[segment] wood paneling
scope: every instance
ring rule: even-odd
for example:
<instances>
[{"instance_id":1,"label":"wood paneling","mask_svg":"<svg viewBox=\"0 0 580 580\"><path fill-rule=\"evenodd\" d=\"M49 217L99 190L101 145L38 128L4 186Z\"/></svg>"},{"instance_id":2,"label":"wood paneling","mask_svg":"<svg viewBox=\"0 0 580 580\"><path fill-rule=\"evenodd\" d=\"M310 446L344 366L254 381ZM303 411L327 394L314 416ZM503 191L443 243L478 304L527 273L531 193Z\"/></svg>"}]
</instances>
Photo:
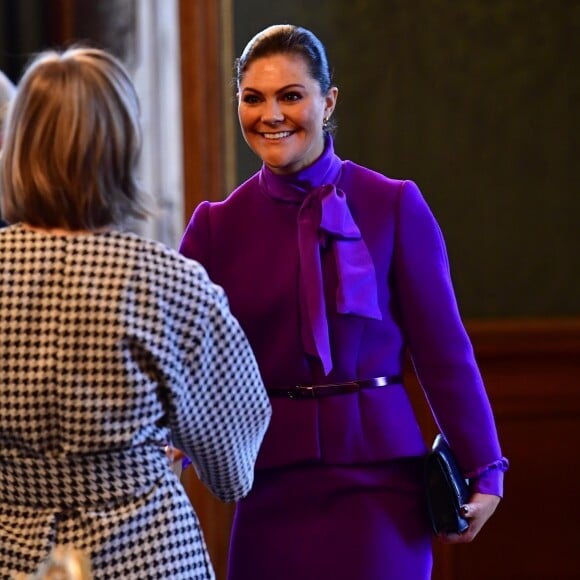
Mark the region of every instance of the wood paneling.
<instances>
[{"instance_id":1,"label":"wood paneling","mask_svg":"<svg viewBox=\"0 0 580 580\"><path fill-rule=\"evenodd\" d=\"M580 537L577 527L580 514L577 498L580 457L577 448L580 437L580 319L473 321L467 324L494 410L504 453L510 460L510 469L506 475L505 496L496 513L473 544L450 547L434 542L435 560L433 580L524 580L562 580L580 577L580 568L576 553ZM201 487L190 467L183 478L200 516L219 580L225 578L228 538L234 506L222 504ZM428 409L421 398L416 381L408 368L406 376L420 420L429 439L436 431Z\"/></svg>"},{"instance_id":2,"label":"wood paneling","mask_svg":"<svg viewBox=\"0 0 580 580\"><path fill-rule=\"evenodd\" d=\"M221 200L234 183L235 162L233 155L232 119L228 117L228 106L230 102L228 76L224 70L233 65L230 13L230 0L179 0L181 63L184 179L184 222L187 223L194 209L202 200ZM230 527L235 505L221 503L200 483L191 466L183 472L182 481L199 517L218 580L225 578Z\"/></svg>"},{"instance_id":3,"label":"wood paneling","mask_svg":"<svg viewBox=\"0 0 580 580\"><path fill-rule=\"evenodd\" d=\"M435 561L434 580L499 580L508 579L561 580L580 577L580 567L576 553L580 538L577 528L580 512L576 498L579 487L576 473L580 473L580 454L576 451L580 437L580 319L474 321L467 325L494 410L503 451L510 461L510 468L505 477L505 496L496 513L472 544L450 547L435 543ZM435 431L424 405L417 401L421 419L429 436Z\"/></svg>"},{"instance_id":4,"label":"wood paneling","mask_svg":"<svg viewBox=\"0 0 580 580\"><path fill-rule=\"evenodd\" d=\"M191 466L183 471L181 478L182 482L199 518L209 552L216 574L216 580L225 580L227 569L227 558L231 525L234 513L235 504L225 504L212 495L205 486L201 484Z\"/></svg>"},{"instance_id":5,"label":"wood paneling","mask_svg":"<svg viewBox=\"0 0 580 580\"><path fill-rule=\"evenodd\" d=\"M214 0L200 1L180 0L180 37L181 49L184 176L184 218L187 222L194 208L203 200L220 200L226 195L227 176L233 171L228 165L234 162L228 152L230 147L225 138L231 120L226 117L224 104L229 96L229 87L225 86L224 65L226 58L222 51L231 44L229 39L224 38L227 18L227 0Z\"/></svg>"}]
</instances>

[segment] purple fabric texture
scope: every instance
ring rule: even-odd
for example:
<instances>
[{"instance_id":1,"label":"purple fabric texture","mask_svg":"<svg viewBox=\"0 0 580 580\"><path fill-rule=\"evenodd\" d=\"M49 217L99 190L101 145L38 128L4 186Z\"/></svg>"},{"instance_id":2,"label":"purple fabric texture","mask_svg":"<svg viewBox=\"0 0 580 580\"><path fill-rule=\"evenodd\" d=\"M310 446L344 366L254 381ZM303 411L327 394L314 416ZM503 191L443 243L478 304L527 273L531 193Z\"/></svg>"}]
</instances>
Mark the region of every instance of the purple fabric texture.
<instances>
[{"instance_id":1,"label":"purple fabric texture","mask_svg":"<svg viewBox=\"0 0 580 580\"><path fill-rule=\"evenodd\" d=\"M260 470L254 484L254 492L237 506L233 528L244 532L233 534L229 556L229 580L427 580L431 578L432 559L430 525L426 516L427 508L422 499L420 462L391 462L363 469L345 466L304 466L298 469L286 469L282 478L278 470Z\"/></svg>"},{"instance_id":2,"label":"purple fabric texture","mask_svg":"<svg viewBox=\"0 0 580 580\"><path fill-rule=\"evenodd\" d=\"M300 271L299 284L302 336L305 352L320 359L326 376L331 372L332 364L321 264L321 249L330 248L334 255L338 282L336 297L336 311L343 314L352 314L380 320L382 316L378 305L376 276L373 263L359 229L352 218L344 192L338 190L334 184L340 177L341 162L336 156L326 156L320 164L326 163L329 168L317 167L318 171L309 173L308 169L302 173L303 183L297 183L272 173L265 165L260 172L260 182L269 194L276 198L301 205L298 212L298 244L300 259Z\"/></svg>"},{"instance_id":3,"label":"purple fabric texture","mask_svg":"<svg viewBox=\"0 0 580 580\"><path fill-rule=\"evenodd\" d=\"M461 320L453 288L443 235L416 183L393 179L336 156L330 137L323 154L313 165L293 175L280 177L263 167L222 202L202 202L196 209L181 241L180 252L204 264L212 280L225 289L232 311L243 327L255 353L266 386L327 383L403 374L405 355L409 351L419 380L438 425L453 448L463 472L479 475L472 489L502 496L507 461L502 456L493 415L471 344ZM257 460L256 480L280 477L309 465L366 470L424 456L427 448L404 384L313 400L271 399L273 414ZM250 550L252 521L267 504L259 484L241 504L233 534L234 541ZM277 545L293 539L283 536L262 547L274 567L283 555ZM424 521L415 520L405 532L423 530ZM348 534L364 534L364 521ZM332 554L333 546L322 542L320 549ZM366 578L383 578L384 569ZM331 499L319 496L321 504ZM304 499L312 491L304 488ZM422 501L414 490L415 502Z\"/></svg>"},{"instance_id":4,"label":"purple fabric texture","mask_svg":"<svg viewBox=\"0 0 580 580\"><path fill-rule=\"evenodd\" d=\"M221 202L202 202L196 209L181 241L180 252L203 263L212 279L225 288L232 310L245 330L252 345L266 385L315 384L402 374L405 352L409 349L417 374L438 423L455 452L464 473L481 472L499 461L500 468L490 469L485 490L501 495L506 462L502 457L493 416L471 345L460 317L454 292L443 237L436 220L414 182L395 180L337 157L329 138L324 154L315 164L296 174L271 180L272 173L262 169ZM313 460L334 463L372 462L425 454L426 446L404 387L397 386L313 401L272 400L273 416L258 458L258 467L272 467ZM328 183L344 194L352 218L362 237L374 264L377 297L382 319L342 313L337 307L339 280L334 253L330 249L335 240L319 248L332 368L328 376L318 356L312 356L303 339L305 335L301 286L303 270L299 248L299 218L301 206L312 190ZM368 290L371 302L375 291L370 283Z\"/></svg>"}]
</instances>

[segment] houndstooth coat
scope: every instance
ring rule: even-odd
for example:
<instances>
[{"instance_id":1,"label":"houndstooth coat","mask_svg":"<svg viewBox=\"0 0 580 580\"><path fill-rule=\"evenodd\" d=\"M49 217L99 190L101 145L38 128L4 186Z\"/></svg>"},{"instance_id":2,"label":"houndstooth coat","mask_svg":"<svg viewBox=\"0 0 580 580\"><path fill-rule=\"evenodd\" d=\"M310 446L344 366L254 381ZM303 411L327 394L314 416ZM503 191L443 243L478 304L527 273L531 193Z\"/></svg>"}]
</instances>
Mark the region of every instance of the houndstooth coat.
<instances>
[{"instance_id":1,"label":"houndstooth coat","mask_svg":"<svg viewBox=\"0 0 580 580\"><path fill-rule=\"evenodd\" d=\"M0 579L11 578L18 572L33 573L55 545L72 544L90 556L94 578L205 579L214 576L197 517L177 477L171 471L163 448L169 438L191 458L201 480L223 501L236 501L249 492L252 483L254 460L272 412L253 355L220 287L211 283L203 267L160 244L126 233L51 235L16 225L0 230Z\"/></svg>"}]
</instances>

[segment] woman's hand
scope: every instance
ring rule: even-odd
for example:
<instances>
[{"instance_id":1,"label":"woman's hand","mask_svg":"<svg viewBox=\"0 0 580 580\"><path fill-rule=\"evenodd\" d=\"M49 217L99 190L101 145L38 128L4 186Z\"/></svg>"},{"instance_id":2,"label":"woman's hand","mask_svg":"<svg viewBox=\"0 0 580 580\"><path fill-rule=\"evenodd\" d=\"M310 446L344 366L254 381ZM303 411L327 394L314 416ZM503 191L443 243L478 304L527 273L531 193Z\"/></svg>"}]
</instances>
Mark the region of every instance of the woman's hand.
<instances>
[{"instance_id":1,"label":"woman's hand","mask_svg":"<svg viewBox=\"0 0 580 580\"><path fill-rule=\"evenodd\" d=\"M182 460L186 457L185 453L178 449L170 446L165 446L165 452L168 458L171 463L177 462Z\"/></svg>"},{"instance_id":2,"label":"woman's hand","mask_svg":"<svg viewBox=\"0 0 580 580\"><path fill-rule=\"evenodd\" d=\"M461 507L464 517L469 521L469 526L467 530L460 534L453 534L439 533L439 538L443 543L452 544L469 543L475 538L487 521L495 511L501 499L501 498L495 495L479 493L475 493L470 497L470 502Z\"/></svg>"}]
</instances>

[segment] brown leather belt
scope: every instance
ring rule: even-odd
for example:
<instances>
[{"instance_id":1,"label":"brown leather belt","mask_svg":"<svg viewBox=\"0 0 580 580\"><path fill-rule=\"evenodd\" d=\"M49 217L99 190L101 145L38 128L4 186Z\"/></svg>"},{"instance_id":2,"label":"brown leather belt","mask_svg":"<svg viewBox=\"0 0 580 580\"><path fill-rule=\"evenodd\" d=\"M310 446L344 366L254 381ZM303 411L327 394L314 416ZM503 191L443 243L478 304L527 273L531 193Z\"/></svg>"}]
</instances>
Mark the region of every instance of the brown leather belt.
<instances>
[{"instance_id":1,"label":"brown leather belt","mask_svg":"<svg viewBox=\"0 0 580 580\"><path fill-rule=\"evenodd\" d=\"M266 389L270 397L284 397L292 399L312 399L342 394L354 393L367 388L385 387L395 384L402 384L403 380L401 376L392 376L390 377L380 377L369 379L350 381L338 383L318 385L300 385L288 387L271 387Z\"/></svg>"}]
</instances>

